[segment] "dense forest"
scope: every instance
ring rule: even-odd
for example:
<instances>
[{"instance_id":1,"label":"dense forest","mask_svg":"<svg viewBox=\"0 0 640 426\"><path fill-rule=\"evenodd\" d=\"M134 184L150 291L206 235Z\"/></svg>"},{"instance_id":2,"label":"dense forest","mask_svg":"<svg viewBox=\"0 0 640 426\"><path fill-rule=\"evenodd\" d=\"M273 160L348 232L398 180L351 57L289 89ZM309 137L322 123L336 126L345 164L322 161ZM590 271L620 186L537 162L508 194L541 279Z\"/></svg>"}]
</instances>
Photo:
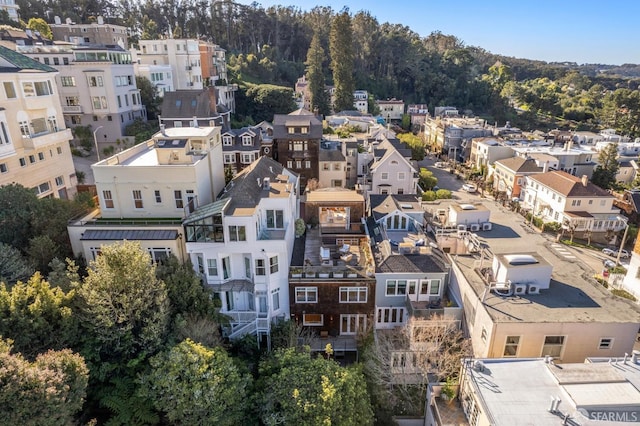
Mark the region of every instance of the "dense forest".
<instances>
[{"instance_id":1,"label":"dense forest","mask_svg":"<svg viewBox=\"0 0 640 426\"><path fill-rule=\"evenodd\" d=\"M640 136L639 66L628 64L618 67L598 64L550 63L495 55L479 47L469 46L454 36L436 32L424 37L399 23L380 22L366 11L336 11L329 7L318 6L307 12L293 6L274 6L265 8L256 2L244 5L225 0L212 2L199 0L147 0L138 2L127 0L53 0L46 2L35 0L17 0L25 20L33 17L52 22L54 16L71 19L75 22L91 22L101 15L109 22L130 27L132 44L139 38L196 37L213 41L227 50L229 67L236 81L242 84L263 83L292 87L296 80L305 73L308 51L314 36L325 54L322 66L326 84L334 84L330 54L330 29L335 18L347 12L352 35L353 75L356 88L366 90L378 99L395 97L409 103L426 103L429 107L450 105L500 123L508 120L524 129L545 128L597 129L612 128L635 137ZM240 114L252 115L240 108Z\"/></svg>"}]
</instances>

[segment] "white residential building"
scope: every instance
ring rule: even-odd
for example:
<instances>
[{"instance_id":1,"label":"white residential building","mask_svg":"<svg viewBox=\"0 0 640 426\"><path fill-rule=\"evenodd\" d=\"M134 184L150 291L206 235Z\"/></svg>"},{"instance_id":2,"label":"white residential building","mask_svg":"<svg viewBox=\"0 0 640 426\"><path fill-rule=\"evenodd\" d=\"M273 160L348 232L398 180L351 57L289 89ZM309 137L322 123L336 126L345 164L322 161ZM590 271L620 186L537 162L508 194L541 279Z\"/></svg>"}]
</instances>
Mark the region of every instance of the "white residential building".
<instances>
[{"instance_id":1,"label":"white residential building","mask_svg":"<svg viewBox=\"0 0 640 426\"><path fill-rule=\"evenodd\" d=\"M580 178L561 171L553 171L526 176L525 183L520 196L526 208L531 208L536 216L541 218L546 222L558 222L568 229L572 229L578 232L591 231L595 239L610 230L616 232L625 229L627 222L618 209L613 207L614 197L605 190L589 182L586 176Z\"/></svg>"},{"instance_id":2,"label":"white residential building","mask_svg":"<svg viewBox=\"0 0 640 426\"><path fill-rule=\"evenodd\" d=\"M298 176L270 158L263 156L237 174L227 186L223 195L216 201L198 208L184 222L187 250L191 261L222 303L221 313L231 317L231 328L227 331L232 339L252 334L269 339L271 325L274 321L289 319L289 289L288 284L289 266L295 238L295 221L297 217L299 182Z\"/></svg>"},{"instance_id":3,"label":"white residential building","mask_svg":"<svg viewBox=\"0 0 640 426\"><path fill-rule=\"evenodd\" d=\"M34 189L39 197L73 198L77 181L71 154L69 142L72 138L71 131L65 127L58 95L58 88L55 78L58 73L54 68L41 64L5 47L0 47L0 67L3 71L0 75L2 90L0 94L0 179L0 186L16 182L25 187Z\"/></svg>"},{"instance_id":4,"label":"white residential building","mask_svg":"<svg viewBox=\"0 0 640 426\"><path fill-rule=\"evenodd\" d=\"M59 70L58 82L60 101L67 126L90 126L96 135L95 139L98 144L106 142L110 143L126 139L125 128L137 119L146 120L146 111L141 102L140 94L136 84L130 52L118 47L88 46L56 45L52 46L18 46L18 50L33 59Z\"/></svg>"},{"instance_id":5,"label":"white residential building","mask_svg":"<svg viewBox=\"0 0 640 426\"><path fill-rule=\"evenodd\" d=\"M0 10L3 10L7 12L10 19L14 21L18 22L19 18L19 13L18 15L19 7L15 2L15 0L1 0L0 3Z\"/></svg>"},{"instance_id":6,"label":"white residential building","mask_svg":"<svg viewBox=\"0 0 640 426\"><path fill-rule=\"evenodd\" d=\"M103 244L109 244L124 239L140 241L143 247L149 250L155 260L174 253L180 260L185 260L185 249L182 220L199 206L213 202L224 187L224 175L222 161L222 147L219 127L183 127L166 129L154 135L152 139L92 165L100 207L67 227L75 256L82 255L88 260L93 260Z\"/></svg>"},{"instance_id":7,"label":"white residential building","mask_svg":"<svg viewBox=\"0 0 640 426\"><path fill-rule=\"evenodd\" d=\"M377 144L369 145L370 151L373 155L373 161L368 168L367 183L366 188L370 194L415 194L417 191L417 184L418 180L416 167L412 163L405 154L411 155L409 152L401 152L402 147L393 145L387 138Z\"/></svg>"},{"instance_id":8,"label":"white residential building","mask_svg":"<svg viewBox=\"0 0 640 426\"><path fill-rule=\"evenodd\" d=\"M318 181L320 188L339 187L345 187L347 183L347 160L343 152L343 143L334 141L322 140L318 155L319 169L319 176Z\"/></svg>"},{"instance_id":9,"label":"white residential building","mask_svg":"<svg viewBox=\"0 0 640 426\"><path fill-rule=\"evenodd\" d=\"M529 424L540 426L555 426L560 424L579 426L599 425L606 426L636 424L640 421L640 353L636 352L617 359L594 357L572 363L557 364L547 358L507 359L463 359L460 372L459 383L456 387L456 399L444 402L443 391L444 384L430 384L427 391L426 413L423 426L434 426L442 424L441 418L457 418L456 424L507 426Z\"/></svg>"},{"instance_id":10,"label":"white residential building","mask_svg":"<svg viewBox=\"0 0 640 426\"><path fill-rule=\"evenodd\" d=\"M237 89L237 85L228 84L226 66L225 51L215 44L195 39L162 39L158 40L139 40L139 49L135 54L139 65L170 65L172 70L172 86L175 90L200 89L209 86L216 86L218 101L224 105L231 111L235 111L235 100L234 93Z\"/></svg>"},{"instance_id":11,"label":"white residential building","mask_svg":"<svg viewBox=\"0 0 640 426\"><path fill-rule=\"evenodd\" d=\"M166 92L170 92L175 90L173 83L173 75L172 66L166 65L138 64L134 57L134 69L135 75L147 78L156 89L158 96L163 97Z\"/></svg>"},{"instance_id":12,"label":"white residential building","mask_svg":"<svg viewBox=\"0 0 640 426\"><path fill-rule=\"evenodd\" d=\"M363 114L368 114L368 92L365 90L355 90L354 93L354 108L358 111Z\"/></svg>"}]
</instances>

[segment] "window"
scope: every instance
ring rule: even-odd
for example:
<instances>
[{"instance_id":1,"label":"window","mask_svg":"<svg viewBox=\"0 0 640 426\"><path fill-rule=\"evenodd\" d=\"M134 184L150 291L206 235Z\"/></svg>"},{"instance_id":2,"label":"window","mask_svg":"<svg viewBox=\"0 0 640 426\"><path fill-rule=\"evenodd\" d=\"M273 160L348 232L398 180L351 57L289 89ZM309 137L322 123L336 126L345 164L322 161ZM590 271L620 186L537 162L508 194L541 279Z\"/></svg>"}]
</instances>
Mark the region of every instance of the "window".
<instances>
[{"instance_id":1,"label":"window","mask_svg":"<svg viewBox=\"0 0 640 426\"><path fill-rule=\"evenodd\" d=\"M57 186L63 186L64 184L64 178L63 176L59 176L55 178L56 187Z\"/></svg>"},{"instance_id":2,"label":"window","mask_svg":"<svg viewBox=\"0 0 640 426\"><path fill-rule=\"evenodd\" d=\"M8 168L6 164L7 163L0 163L0 173L6 173L8 172Z\"/></svg>"},{"instance_id":3,"label":"window","mask_svg":"<svg viewBox=\"0 0 640 426\"><path fill-rule=\"evenodd\" d=\"M323 324L323 315L321 314L303 314L303 325L306 326L322 326Z\"/></svg>"},{"instance_id":4,"label":"window","mask_svg":"<svg viewBox=\"0 0 640 426\"><path fill-rule=\"evenodd\" d=\"M39 161L44 161L45 159L44 153L39 151L38 156Z\"/></svg>"},{"instance_id":5,"label":"window","mask_svg":"<svg viewBox=\"0 0 640 426\"><path fill-rule=\"evenodd\" d=\"M225 134L222 138L224 147L225 146L231 146L233 145L233 141L232 136L226 135Z\"/></svg>"},{"instance_id":6,"label":"window","mask_svg":"<svg viewBox=\"0 0 640 426\"><path fill-rule=\"evenodd\" d=\"M117 95L117 103L119 108L123 107L122 106L121 98L120 95Z\"/></svg>"},{"instance_id":7,"label":"window","mask_svg":"<svg viewBox=\"0 0 640 426\"><path fill-rule=\"evenodd\" d=\"M580 206L581 204L581 200L572 200L572 206Z\"/></svg>"},{"instance_id":8,"label":"window","mask_svg":"<svg viewBox=\"0 0 640 426\"><path fill-rule=\"evenodd\" d=\"M324 164L323 162L323 171L327 171L330 170L330 164L325 162Z\"/></svg>"},{"instance_id":9,"label":"window","mask_svg":"<svg viewBox=\"0 0 640 426\"><path fill-rule=\"evenodd\" d=\"M334 163L333 166L333 170L336 171L341 171L342 168L340 163Z\"/></svg>"},{"instance_id":10,"label":"window","mask_svg":"<svg viewBox=\"0 0 640 426\"><path fill-rule=\"evenodd\" d=\"M405 172L398 172L398 180L405 180Z\"/></svg>"},{"instance_id":11,"label":"window","mask_svg":"<svg viewBox=\"0 0 640 426\"><path fill-rule=\"evenodd\" d=\"M278 256L271 256L273 257L269 257L270 273L272 274L278 272Z\"/></svg>"},{"instance_id":12,"label":"window","mask_svg":"<svg viewBox=\"0 0 640 426\"><path fill-rule=\"evenodd\" d=\"M387 280L386 285L386 296L394 296L405 295L406 291L407 281L405 280Z\"/></svg>"},{"instance_id":13,"label":"window","mask_svg":"<svg viewBox=\"0 0 640 426\"><path fill-rule=\"evenodd\" d=\"M412 295L416 294L416 290L417 282L416 280L410 280L409 282L408 280L409 286L409 292L408 294Z\"/></svg>"},{"instance_id":14,"label":"window","mask_svg":"<svg viewBox=\"0 0 640 426\"><path fill-rule=\"evenodd\" d=\"M294 128L292 127L288 127L287 129L289 134L294 134Z\"/></svg>"},{"instance_id":15,"label":"window","mask_svg":"<svg viewBox=\"0 0 640 426\"><path fill-rule=\"evenodd\" d=\"M231 269L230 258L227 256L222 259L223 271L223 279L229 279L231 275Z\"/></svg>"},{"instance_id":16,"label":"window","mask_svg":"<svg viewBox=\"0 0 640 426\"><path fill-rule=\"evenodd\" d=\"M218 277L217 259L207 259L207 275L211 277Z\"/></svg>"},{"instance_id":17,"label":"window","mask_svg":"<svg viewBox=\"0 0 640 426\"><path fill-rule=\"evenodd\" d=\"M335 179L331 181L331 187L342 187L342 180L340 179Z\"/></svg>"},{"instance_id":18,"label":"window","mask_svg":"<svg viewBox=\"0 0 640 426\"><path fill-rule=\"evenodd\" d=\"M107 104L106 97L104 96L94 96L90 99L92 100L92 105L94 109L105 109L107 108Z\"/></svg>"},{"instance_id":19,"label":"window","mask_svg":"<svg viewBox=\"0 0 640 426\"><path fill-rule=\"evenodd\" d=\"M89 79L89 86L92 87L103 87L103 81L102 76L90 76Z\"/></svg>"},{"instance_id":20,"label":"window","mask_svg":"<svg viewBox=\"0 0 640 426\"><path fill-rule=\"evenodd\" d=\"M237 226L233 225L228 227L230 239L230 241L246 241L246 233L245 226Z\"/></svg>"},{"instance_id":21,"label":"window","mask_svg":"<svg viewBox=\"0 0 640 426\"><path fill-rule=\"evenodd\" d=\"M19 121L19 125L21 133L23 137L30 137L31 133L30 126L29 128L29 123L26 121ZM35 158L34 161L35 163Z\"/></svg>"},{"instance_id":22,"label":"window","mask_svg":"<svg viewBox=\"0 0 640 426\"><path fill-rule=\"evenodd\" d=\"M295 287L295 297L296 303L317 303L317 287Z\"/></svg>"},{"instance_id":23,"label":"window","mask_svg":"<svg viewBox=\"0 0 640 426\"><path fill-rule=\"evenodd\" d=\"M63 65L69 65L69 58L65 57L63 59Z\"/></svg>"},{"instance_id":24,"label":"window","mask_svg":"<svg viewBox=\"0 0 640 426\"><path fill-rule=\"evenodd\" d=\"M133 190L132 192L134 203L134 207L137 209L141 209L143 208L143 204L142 195L140 190Z\"/></svg>"},{"instance_id":25,"label":"window","mask_svg":"<svg viewBox=\"0 0 640 426\"><path fill-rule=\"evenodd\" d=\"M391 324L404 323L405 313L405 309L400 307L393 308L391 307L389 308L378 308L377 313L377 323L382 324Z\"/></svg>"},{"instance_id":26,"label":"window","mask_svg":"<svg viewBox=\"0 0 640 426\"><path fill-rule=\"evenodd\" d=\"M430 280L430 287L429 294L432 295L438 295L440 292L440 280Z\"/></svg>"},{"instance_id":27,"label":"window","mask_svg":"<svg viewBox=\"0 0 640 426\"><path fill-rule=\"evenodd\" d=\"M284 214L283 210L266 210L266 227L269 229L283 229L284 225L283 220Z\"/></svg>"},{"instance_id":28,"label":"window","mask_svg":"<svg viewBox=\"0 0 640 426\"><path fill-rule=\"evenodd\" d=\"M266 274L265 265L265 260L263 259L256 259L255 262L255 272L256 276L263 276Z\"/></svg>"},{"instance_id":29,"label":"window","mask_svg":"<svg viewBox=\"0 0 640 426\"><path fill-rule=\"evenodd\" d=\"M301 169L302 167L302 161L298 160L297 162L296 160L296 167L297 169Z\"/></svg>"},{"instance_id":30,"label":"window","mask_svg":"<svg viewBox=\"0 0 640 426\"><path fill-rule=\"evenodd\" d=\"M3 84L5 92L7 98L10 99L16 98L16 93L14 85L12 82L4 82Z\"/></svg>"},{"instance_id":31,"label":"window","mask_svg":"<svg viewBox=\"0 0 640 426\"><path fill-rule=\"evenodd\" d=\"M291 169L293 166L293 161L289 160L287 162L287 168Z\"/></svg>"},{"instance_id":32,"label":"window","mask_svg":"<svg viewBox=\"0 0 640 426\"><path fill-rule=\"evenodd\" d=\"M235 163L235 154L224 154L224 158L223 160L224 164L231 164Z\"/></svg>"},{"instance_id":33,"label":"window","mask_svg":"<svg viewBox=\"0 0 640 426\"><path fill-rule=\"evenodd\" d=\"M255 159L254 153L244 153L242 154L241 155L241 163L244 164L251 164Z\"/></svg>"},{"instance_id":34,"label":"window","mask_svg":"<svg viewBox=\"0 0 640 426\"><path fill-rule=\"evenodd\" d=\"M29 155L29 162L32 164L36 162L36 160L34 155Z\"/></svg>"},{"instance_id":35,"label":"window","mask_svg":"<svg viewBox=\"0 0 640 426\"><path fill-rule=\"evenodd\" d=\"M487 339L487 336L488 334L486 329L483 325L481 333L481 340L486 343Z\"/></svg>"},{"instance_id":36,"label":"window","mask_svg":"<svg viewBox=\"0 0 640 426\"><path fill-rule=\"evenodd\" d=\"M279 288L271 291L272 299L272 311L276 311L280 309L280 308Z\"/></svg>"},{"instance_id":37,"label":"window","mask_svg":"<svg viewBox=\"0 0 640 426\"><path fill-rule=\"evenodd\" d=\"M550 356L556 358L560 358L561 356L564 343L565 339L565 336L546 336L544 342L542 350L541 356Z\"/></svg>"},{"instance_id":38,"label":"window","mask_svg":"<svg viewBox=\"0 0 640 426\"><path fill-rule=\"evenodd\" d=\"M36 188L36 191L38 195L50 191L50 186L49 182L45 182L41 184Z\"/></svg>"},{"instance_id":39,"label":"window","mask_svg":"<svg viewBox=\"0 0 640 426\"><path fill-rule=\"evenodd\" d=\"M182 191L180 190L175 190L174 193L175 204L177 209L182 209L184 206L182 196Z\"/></svg>"},{"instance_id":40,"label":"window","mask_svg":"<svg viewBox=\"0 0 640 426\"><path fill-rule=\"evenodd\" d=\"M311 161L307 160L306 162L305 160L305 167L306 169L310 169L311 167Z\"/></svg>"},{"instance_id":41,"label":"window","mask_svg":"<svg viewBox=\"0 0 640 426\"><path fill-rule=\"evenodd\" d=\"M245 135L246 136L242 136L242 145L245 146L251 146L253 145L253 141L251 136Z\"/></svg>"},{"instance_id":42,"label":"window","mask_svg":"<svg viewBox=\"0 0 640 426\"><path fill-rule=\"evenodd\" d=\"M503 355L505 357L513 357L517 356L517 352L519 343L520 336L507 336L505 344L505 347Z\"/></svg>"},{"instance_id":43,"label":"window","mask_svg":"<svg viewBox=\"0 0 640 426\"><path fill-rule=\"evenodd\" d=\"M599 342L598 350L599 349L611 349L613 344L613 338L601 338Z\"/></svg>"},{"instance_id":44,"label":"window","mask_svg":"<svg viewBox=\"0 0 640 426\"><path fill-rule=\"evenodd\" d=\"M154 193L155 198L155 202L159 204L162 202L161 193L159 190L155 190Z\"/></svg>"},{"instance_id":45,"label":"window","mask_svg":"<svg viewBox=\"0 0 640 426\"><path fill-rule=\"evenodd\" d=\"M105 208L110 209L114 208L114 204L112 194L113 193L109 190L104 190L103 192L103 196L104 204Z\"/></svg>"},{"instance_id":46,"label":"window","mask_svg":"<svg viewBox=\"0 0 640 426\"><path fill-rule=\"evenodd\" d=\"M61 85L64 87L74 87L76 86L75 77L68 76L65 76L61 77Z\"/></svg>"},{"instance_id":47,"label":"window","mask_svg":"<svg viewBox=\"0 0 640 426\"><path fill-rule=\"evenodd\" d=\"M386 172L382 172L381 175L381 180L388 180L388 173Z\"/></svg>"},{"instance_id":48,"label":"window","mask_svg":"<svg viewBox=\"0 0 640 426\"><path fill-rule=\"evenodd\" d=\"M339 299L341 303L367 303L367 294L368 290L367 287L340 287L339 291L340 295Z\"/></svg>"},{"instance_id":49,"label":"window","mask_svg":"<svg viewBox=\"0 0 640 426\"><path fill-rule=\"evenodd\" d=\"M26 160L23 156L23 158L20 158L19 161L21 167L25 167L27 164L26 165Z\"/></svg>"},{"instance_id":50,"label":"window","mask_svg":"<svg viewBox=\"0 0 640 426\"><path fill-rule=\"evenodd\" d=\"M366 330L366 314L348 314L344 315L340 315L340 335L352 335L362 331Z\"/></svg>"},{"instance_id":51,"label":"window","mask_svg":"<svg viewBox=\"0 0 640 426\"><path fill-rule=\"evenodd\" d=\"M153 262L158 263L167 260L171 254L171 249L169 248L148 248L148 251L150 255Z\"/></svg>"}]
</instances>

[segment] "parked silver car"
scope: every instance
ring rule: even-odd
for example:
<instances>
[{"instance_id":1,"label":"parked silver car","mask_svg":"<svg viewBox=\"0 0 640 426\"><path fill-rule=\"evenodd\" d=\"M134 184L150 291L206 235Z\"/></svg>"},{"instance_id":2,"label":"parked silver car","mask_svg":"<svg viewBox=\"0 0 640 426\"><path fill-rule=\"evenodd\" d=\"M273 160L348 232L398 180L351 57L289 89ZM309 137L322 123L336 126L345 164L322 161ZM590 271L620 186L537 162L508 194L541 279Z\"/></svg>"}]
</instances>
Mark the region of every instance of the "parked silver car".
<instances>
[{"instance_id":1,"label":"parked silver car","mask_svg":"<svg viewBox=\"0 0 640 426\"><path fill-rule=\"evenodd\" d=\"M614 257L617 257L618 253L618 249L606 248L605 247L602 251L603 254ZM629 257L629 253L625 250L623 248L620 252L620 258L621 258L625 259Z\"/></svg>"}]
</instances>

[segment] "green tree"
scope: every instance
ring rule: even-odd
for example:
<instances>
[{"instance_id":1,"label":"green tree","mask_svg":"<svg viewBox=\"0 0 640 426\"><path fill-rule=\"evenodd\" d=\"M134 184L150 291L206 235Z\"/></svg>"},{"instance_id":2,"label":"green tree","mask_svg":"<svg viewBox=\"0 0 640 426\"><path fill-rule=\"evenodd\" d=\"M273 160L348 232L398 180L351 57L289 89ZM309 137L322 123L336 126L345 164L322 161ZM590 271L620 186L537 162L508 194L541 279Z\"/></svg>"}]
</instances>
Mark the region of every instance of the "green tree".
<instances>
[{"instance_id":1,"label":"green tree","mask_svg":"<svg viewBox=\"0 0 640 426\"><path fill-rule=\"evenodd\" d=\"M335 100L333 108L336 112L353 109L353 94L355 89L354 70L354 58L353 35L351 20L348 9L346 8L334 17L331 25L330 36L330 45L331 67L333 71L333 79L335 87Z\"/></svg>"},{"instance_id":2,"label":"green tree","mask_svg":"<svg viewBox=\"0 0 640 426\"><path fill-rule=\"evenodd\" d=\"M28 279L34 271L27 261L20 252L20 251L13 247L3 243L0 243L0 282L8 284L13 284L19 281Z\"/></svg>"},{"instance_id":3,"label":"green tree","mask_svg":"<svg viewBox=\"0 0 640 426\"><path fill-rule=\"evenodd\" d=\"M158 92L156 88L149 79L143 76L136 76L136 85L140 92L140 102L146 107L148 120L156 120L160 109L161 99L158 95Z\"/></svg>"},{"instance_id":4,"label":"green tree","mask_svg":"<svg viewBox=\"0 0 640 426\"><path fill-rule=\"evenodd\" d=\"M249 377L242 373L227 354L223 348L209 349L190 340L185 340L167 352L163 352L150 359L151 371L140 378L140 395L151 400L156 408L165 413L171 424L233 425L246 424L247 418Z\"/></svg>"},{"instance_id":5,"label":"green tree","mask_svg":"<svg viewBox=\"0 0 640 426\"><path fill-rule=\"evenodd\" d=\"M80 280L79 267L74 260L68 258L64 261L57 258L53 258L49 265L50 274L47 277L49 284L53 287L58 287L65 292L69 292L70 290L79 286Z\"/></svg>"},{"instance_id":6,"label":"green tree","mask_svg":"<svg viewBox=\"0 0 640 426\"><path fill-rule=\"evenodd\" d=\"M85 354L92 367L92 375L101 380L105 379L111 371L125 369L128 361L136 359L141 360L158 351L166 336L169 317L169 306L166 286L156 275L155 267L151 262L149 254L136 242L126 242L101 247L102 254L90 264L87 276L79 289L79 294L82 300L80 315L86 338Z\"/></svg>"},{"instance_id":7,"label":"green tree","mask_svg":"<svg viewBox=\"0 0 640 426\"><path fill-rule=\"evenodd\" d=\"M88 377L88 370L81 356L68 350L52 351L39 355L33 363L28 362L19 354L11 354L11 345L1 340L0 345L0 389L0 402L3 408L0 412L0 424L13 425L55 425L74 424L74 417L82 408L86 392Z\"/></svg>"},{"instance_id":8,"label":"green tree","mask_svg":"<svg viewBox=\"0 0 640 426\"><path fill-rule=\"evenodd\" d=\"M592 183L604 189L610 189L614 187L616 183L616 175L619 169L619 164L617 159L618 155L618 144L610 144L600 151L598 158L598 164L592 175Z\"/></svg>"},{"instance_id":9,"label":"green tree","mask_svg":"<svg viewBox=\"0 0 640 426\"><path fill-rule=\"evenodd\" d=\"M328 95L325 85L325 78L323 70L323 62L325 58L324 50L321 45L319 36L316 32L313 37L307 55L307 78L309 86L309 90L311 95L311 107L312 111L317 110L320 115L326 115L330 113L330 109Z\"/></svg>"},{"instance_id":10,"label":"green tree","mask_svg":"<svg viewBox=\"0 0 640 426\"><path fill-rule=\"evenodd\" d=\"M9 289L4 284L0 284L0 336L12 339L17 350L29 358L33 358L38 354L50 349L60 350L74 345L78 336L78 322L72 310L75 296L74 290L66 294L58 287L51 288L49 283L42 278L39 273L35 273L27 283L19 282Z\"/></svg>"},{"instance_id":11,"label":"green tree","mask_svg":"<svg viewBox=\"0 0 640 426\"><path fill-rule=\"evenodd\" d=\"M34 191L26 188L22 185L13 183L14 184L5 185L0 187L0 242L10 245L17 248L28 246L29 239L33 236L32 225L33 218L39 205L39 201Z\"/></svg>"},{"instance_id":12,"label":"green tree","mask_svg":"<svg viewBox=\"0 0 640 426\"><path fill-rule=\"evenodd\" d=\"M27 24L27 28L39 32L42 37L51 40L53 39L53 34L51 29L47 22L41 18L30 18Z\"/></svg>"},{"instance_id":13,"label":"green tree","mask_svg":"<svg viewBox=\"0 0 640 426\"><path fill-rule=\"evenodd\" d=\"M234 176L234 172L232 167L230 166L226 166L224 171L225 181L225 185L226 185L232 180Z\"/></svg>"},{"instance_id":14,"label":"green tree","mask_svg":"<svg viewBox=\"0 0 640 426\"><path fill-rule=\"evenodd\" d=\"M425 154L425 144L423 140L419 137L411 133L401 133L403 134L398 134L397 138L401 141L405 143L411 148L412 154L411 159L417 161L423 161Z\"/></svg>"},{"instance_id":15,"label":"green tree","mask_svg":"<svg viewBox=\"0 0 640 426\"><path fill-rule=\"evenodd\" d=\"M250 87L246 92L247 99L250 107L246 113L258 122L265 120L272 120L274 114L287 114L295 109L295 104L293 100L293 91L291 88L266 84L261 84Z\"/></svg>"},{"instance_id":16,"label":"green tree","mask_svg":"<svg viewBox=\"0 0 640 426\"><path fill-rule=\"evenodd\" d=\"M48 235L35 236L29 241L29 245L27 249L27 253L30 258L32 263L37 271L41 272L43 274L47 274L49 271L49 265L53 258L54 258L60 253L60 249L57 243L52 240Z\"/></svg>"},{"instance_id":17,"label":"green tree","mask_svg":"<svg viewBox=\"0 0 640 426\"><path fill-rule=\"evenodd\" d=\"M426 168L420 168L419 177L419 183L420 187L424 190L431 190L437 185L438 179L434 176L432 172Z\"/></svg>"},{"instance_id":18,"label":"green tree","mask_svg":"<svg viewBox=\"0 0 640 426\"><path fill-rule=\"evenodd\" d=\"M268 359L261 362L259 370L258 395L258 408L262 422L267 425L286 424L305 425L373 425L373 415L365 382L361 369L357 366L344 368L333 360L320 357L312 358L309 351L297 352L295 348L275 351Z\"/></svg>"}]
</instances>

